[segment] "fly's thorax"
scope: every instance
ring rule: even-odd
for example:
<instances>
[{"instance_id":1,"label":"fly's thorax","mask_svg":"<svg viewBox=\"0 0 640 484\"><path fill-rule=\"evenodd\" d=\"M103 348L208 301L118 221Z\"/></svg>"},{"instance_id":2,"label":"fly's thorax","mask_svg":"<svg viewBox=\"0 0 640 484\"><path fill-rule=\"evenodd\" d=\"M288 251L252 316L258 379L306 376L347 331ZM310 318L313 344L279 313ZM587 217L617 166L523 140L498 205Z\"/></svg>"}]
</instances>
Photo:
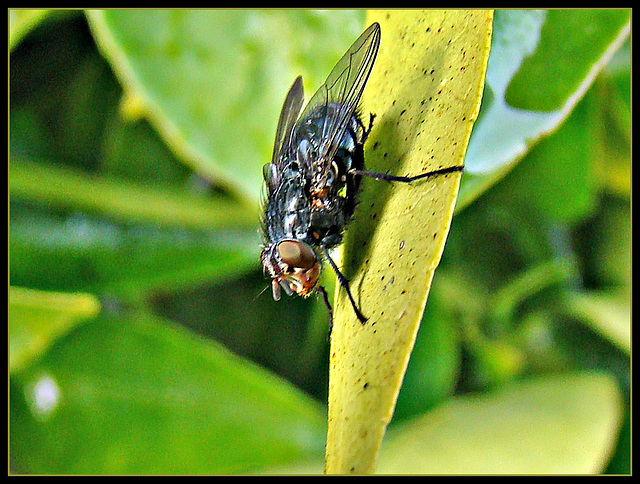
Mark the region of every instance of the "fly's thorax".
<instances>
[{"instance_id":1,"label":"fly's thorax","mask_svg":"<svg viewBox=\"0 0 640 484\"><path fill-rule=\"evenodd\" d=\"M303 176L296 167L297 161L290 162L291 167L284 171L272 188L269 193L265 210L264 226L266 238L270 243L287 239L306 241L310 223L310 202L306 187L308 184Z\"/></svg>"},{"instance_id":2,"label":"fly's thorax","mask_svg":"<svg viewBox=\"0 0 640 484\"><path fill-rule=\"evenodd\" d=\"M323 174L332 169L339 168L342 173L346 173L353 168L353 158L358 146L364 144L364 134L357 113L350 117L346 122L346 126L343 134L339 139L328 142L327 137L328 132L333 128L332 123L336 122L337 113L343 108L341 104L330 102L319 106L315 109L305 118L299 120L296 126L294 139L292 145L297 152L297 156L301 164L309 167L311 175L317 183L319 173ZM336 167L331 167L331 163L338 163Z\"/></svg>"},{"instance_id":3,"label":"fly's thorax","mask_svg":"<svg viewBox=\"0 0 640 484\"><path fill-rule=\"evenodd\" d=\"M297 294L306 297L315 287L319 278L321 270L321 261L311 246L299 240L286 239L270 245L264 248L261 255L261 261L264 267L272 278L273 299L280 300L280 289L284 290L287 295Z\"/></svg>"}]
</instances>

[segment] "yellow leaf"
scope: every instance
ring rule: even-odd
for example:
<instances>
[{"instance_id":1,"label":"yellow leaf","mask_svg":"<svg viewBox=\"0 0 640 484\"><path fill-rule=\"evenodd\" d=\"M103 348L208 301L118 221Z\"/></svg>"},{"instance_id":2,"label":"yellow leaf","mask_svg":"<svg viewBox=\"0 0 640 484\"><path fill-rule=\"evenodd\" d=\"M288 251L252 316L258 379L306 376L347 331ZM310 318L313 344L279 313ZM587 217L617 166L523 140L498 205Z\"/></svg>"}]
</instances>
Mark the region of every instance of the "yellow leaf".
<instances>
[{"instance_id":1,"label":"yellow leaf","mask_svg":"<svg viewBox=\"0 0 640 484\"><path fill-rule=\"evenodd\" d=\"M373 473L377 453L393 410L423 312L434 271L439 262L451 221L461 175L456 172L406 184L365 179L354 221L345 238L342 267L361 310L369 320L364 326L357 320L343 289L337 291L331 349L329 395L329 420L325 469L327 473ZM363 114L375 113L377 117L366 150L367 169L378 172L389 172L396 175L413 175L462 164L472 127L479 110L491 38L492 12L485 10L459 11L391 11L369 11L368 23L380 22L382 34L379 55L364 94Z\"/></svg>"}]
</instances>

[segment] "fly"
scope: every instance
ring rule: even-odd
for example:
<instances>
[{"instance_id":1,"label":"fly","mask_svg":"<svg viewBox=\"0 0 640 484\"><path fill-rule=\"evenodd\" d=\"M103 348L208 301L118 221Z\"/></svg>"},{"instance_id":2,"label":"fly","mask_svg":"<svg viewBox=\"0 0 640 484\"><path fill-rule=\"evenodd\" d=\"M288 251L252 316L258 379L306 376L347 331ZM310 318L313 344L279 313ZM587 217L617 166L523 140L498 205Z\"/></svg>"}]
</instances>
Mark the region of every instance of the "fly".
<instances>
[{"instance_id":1,"label":"fly","mask_svg":"<svg viewBox=\"0 0 640 484\"><path fill-rule=\"evenodd\" d=\"M288 295L308 296L314 290L320 293L329 312L330 326L332 322L332 310L325 288L318 284L323 258L329 263L347 294L358 320L363 324L367 321L353 298L348 281L330 256L329 250L341 243L343 231L353 215L358 191L362 176L382 180L408 183L419 179L463 170L462 166L450 167L414 176L397 176L365 170L364 162L364 145L372 129L374 114L370 115L368 126L364 125L358 112L358 104L376 59L380 43L380 25L374 22L360 36L338 62L324 83L309 101L303 111L304 93L301 75L295 80L286 97L278 122L272 159L263 169L267 197L263 221L264 243L260 260L272 279L273 298L279 301L282 290Z\"/></svg>"}]
</instances>

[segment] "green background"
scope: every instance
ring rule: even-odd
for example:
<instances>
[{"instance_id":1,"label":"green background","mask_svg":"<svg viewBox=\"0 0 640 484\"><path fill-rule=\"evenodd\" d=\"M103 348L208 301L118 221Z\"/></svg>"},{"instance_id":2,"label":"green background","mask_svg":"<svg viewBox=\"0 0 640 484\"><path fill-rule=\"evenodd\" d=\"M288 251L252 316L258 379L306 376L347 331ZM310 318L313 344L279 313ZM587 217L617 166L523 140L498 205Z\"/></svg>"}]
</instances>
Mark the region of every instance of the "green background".
<instances>
[{"instance_id":1,"label":"green background","mask_svg":"<svg viewBox=\"0 0 640 484\"><path fill-rule=\"evenodd\" d=\"M17 473L240 473L321 471L325 428L328 347L325 308L314 298L273 302L258 261L261 167L270 157L278 112L291 81L301 73L309 96L365 26L365 11L10 11L10 440L10 471ZM471 140L458 208L380 460L380 471L447 472L630 473L629 395L631 239L630 214L630 85L629 10L557 10L549 11L497 11L483 105ZM530 422L525 447L507 459L491 459L514 447L510 436L523 434L518 421ZM523 419L500 418L507 411ZM421 444L440 441L438 449Z\"/></svg>"}]
</instances>

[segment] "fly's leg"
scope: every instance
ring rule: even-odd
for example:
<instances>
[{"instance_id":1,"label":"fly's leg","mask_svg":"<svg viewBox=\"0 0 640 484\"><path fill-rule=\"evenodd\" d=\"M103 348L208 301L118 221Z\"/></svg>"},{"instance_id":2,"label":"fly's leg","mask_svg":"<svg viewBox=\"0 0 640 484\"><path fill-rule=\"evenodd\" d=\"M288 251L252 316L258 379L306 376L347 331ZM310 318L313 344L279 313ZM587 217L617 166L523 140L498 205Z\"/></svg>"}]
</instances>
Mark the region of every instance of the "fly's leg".
<instances>
[{"instance_id":1,"label":"fly's leg","mask_svg":"<svg viewBox=\"0 0 640 484\"><path fill-rule=\"evenodd\" d=\"M336 274L338 281L342 287L346 290L348 297L352 305L354 311L358 319L363 325L366 323L367 319L359 310L355 301L351 293L348 280L341 272L335 263L330 256L327 249L324 245L320 245L321 248L325 257ZM325 299L325 304L329 306L328 301L326 297L326 293L323 288L321 293Z\"/></svg>"},{"instance_id":2,"label":"fly's leg","mask_svg":"<svg viewBox=\"0 0 640 484\"><path fill-rule=\"evenodd\" d=\"M385 173L380 173L364 170L354 169L350 170L350 174L365 176L376 179L391 182L395 182L410 183L414 181L455 172L461 172L465 168L462 166L453 166L413 176L398 176ZM324 254L329 263L336 274L339 282L346 291L355 313L359 320L364 325L367 319L359 310L355 301L351 293L348 281L345 276L341 273L337 266L330 256L326 247L323 244L321 247ZM331 317L332 313L330 305L324 288L320 287L322 294ZM366 138L371 130L372 125L375 115L371 114L369 128L364 130L364 138ZM332 326L332 318L330 323Z\"/></svg>"},{"instance_id":3,"label":"fly's leg","mask_svg":"<svg viewBox=\"0 0 640 484\"><path fill-rule=\"evenodd\" d=\"M464 166L453 166L413 176L398 176L387 173L380 173L362 169L354 169L350 170L350 174L365 176L376 179L394 182L408 183L422 179L450 173L463 171ZM370 113L369 127L365 127L364 124L358 116L356 120L363 132L362 140L362 144L364 144L369 136L373 127L373 123L376 116L374 113Z\"/></svg>"},{"instance_id":4,"label":"fly's leg","mask_svg":"<svg viewBox=\"0 0 640 484\"><path fill-rule=\"evenodd\" d=\"M398 176L387 173L379 173L366 170L362 170L354 169L349 172L356 175L366 176L371 178L393 182L409 183L420 179L433 177L435 176L442 175L454 172L461 172L465 168L462 166L453 166L413 176Z\"/></svg>"},{"instance_id":5,"label":"fly's leg","mask_svg":"<svg viewBox=\"0 0 640 484\"><path fill-rule=\"evenodd\" d=\"M361 143L364 144L368 138L371 131L373 127L373 123L376 116L374 113L370 113L369 126L365 127L363 122L362 121L359 116L356 116L356 121L362 130L362 134L363 132Z\"/></svg>"},{"instance_id":6,"label":"fly's leg","mask_svg":"<svg viewBox=\"0 0 640 484\"><path fill-rule=\"evenodd\" d=\"M328 295L324 287L320 285L316 285L316 289L321 295L329 316L329 325L328 336L330 339L331 335L333 326L333 311L331 305L329 301Z\"/></svg>"}]
</instances>

